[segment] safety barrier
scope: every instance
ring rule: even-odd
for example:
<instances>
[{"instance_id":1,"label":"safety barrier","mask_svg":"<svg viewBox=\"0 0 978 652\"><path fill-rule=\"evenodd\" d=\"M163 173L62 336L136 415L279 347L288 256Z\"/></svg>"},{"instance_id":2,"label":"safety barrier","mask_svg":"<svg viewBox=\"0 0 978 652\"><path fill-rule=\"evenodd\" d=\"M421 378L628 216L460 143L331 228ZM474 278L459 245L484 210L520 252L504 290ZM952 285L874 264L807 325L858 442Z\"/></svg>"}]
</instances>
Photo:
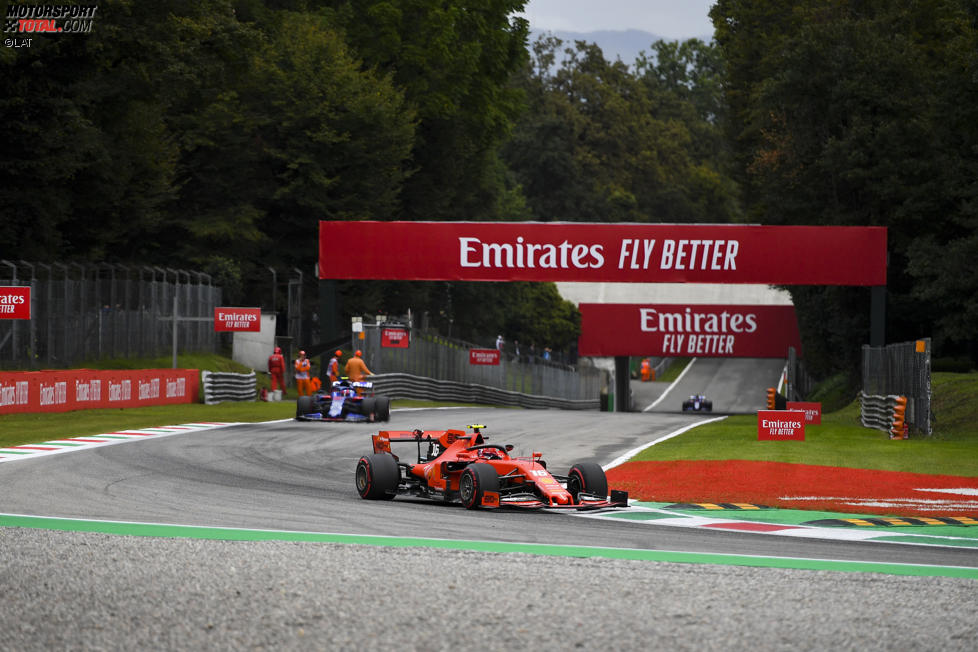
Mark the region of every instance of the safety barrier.
<instances>
[{"instance_id":1,"label":"safety barrier","mask_svg":"<svg viewBox=\"0 0 978 652\"><path fill-rule=\"evenodd\" d=\"M863 426L880 430L889 434L891 439L904 439L908 438L906 410L908 404L906 396L888 395L869 395L860 391L860 419Z\"/></svg>"},{"instance_id":2,"label":"safety barrier","mask_svg":"<svg viewBox=\"0 0 978 652\"><path fill-rule=\"evenodd\" d=\"M0 414L17 413L61 412L85 409L138 407L197 402L199 392L199 374L197 369L95 370L87 369L31 371L29 372L0 372Z\"/></svg>"},{"instance_id":3,"label":"safety barrier","mask_svg":"<svg viewBox=\"0 0 978 652\"><path fill-rule=\"evenodd\" d=\"M553 408L573 410L596 410L600 406L597 395L593 400L577 400L527 394L483 385L432 379L403 373L375 374L368 379L373 382L375 393L393 398L408 398L422 400L441 400L496 405L514 406L534 409Z\"/></svg>"},{"instance_id":4,"label":"safety barrier","mask_svg":"<svg viewBox=\"0 0 978 652\"><path fill-rule=\"evenodd\" d=\"M206 370L201 373L204 396L204 403L210 405L227 401L254 401L257 395L256 382L256 375L254 371L249 374L243 374L227 372L211 372Z\"/></svg>"},{"instance_id":5,"label":"safety barrier","mask_svg":"<svg viewBox=\"0 0 978 652\"><path fill-rule=\"evenodd\" d=\"M932 399L931 376L931 341L929 337L914 341L892 344L882 347L862 346L862 391L868 395L887 396L904 396L908 399L906 422L915 434L931 435L933 418L931 405Z\"/></svg>"}]
</instances>

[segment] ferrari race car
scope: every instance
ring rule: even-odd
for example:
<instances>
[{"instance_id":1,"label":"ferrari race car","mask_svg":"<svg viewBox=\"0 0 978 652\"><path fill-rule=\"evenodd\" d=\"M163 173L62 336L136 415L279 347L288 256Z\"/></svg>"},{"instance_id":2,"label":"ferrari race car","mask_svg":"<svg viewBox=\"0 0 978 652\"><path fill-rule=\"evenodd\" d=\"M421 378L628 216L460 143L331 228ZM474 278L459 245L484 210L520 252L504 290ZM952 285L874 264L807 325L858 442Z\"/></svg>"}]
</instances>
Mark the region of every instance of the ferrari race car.
<instances>
[{"instance_id":1,"label":"ferrari race car","mask_svg":"<svg viewBox=\"0 0 978 652\"><path fill-rule=\"evenodd\" d=\"M390 398L373 395L372 382L352 382L346 379L333 382L329 392L319 392L311 396L302 396L298 398L296 406L296 419L302 421L365 421L370 422L381 421L385 422L390 420Z\"/></svg>"},{"instance_id":2,"label":"ferrari race car","mask_svg":"<svg viewBox=\"0 0 978 652\"><path fill-rule=\"evenodd\" d=\"M683 402L682 409L683 411L712 412L712 401L701 395L693 395Z\"/></svg>"},{"instance_id":3,"label":"ferrari race car","mask_svg":"<svg viewBox=\"0 0 978 652\"><path fill-rule=\"evenodd\" d=\"M482 432L484 425L471 425L472 434L461 430L427 431L382 431L372 437L374 453L359 458L354 480L359 496L369 500L390 500L401 494L460 504L467 508L492 507L571 509L584 510L628 506L628 492L612 490L609 497L607 479L602 468L594 462L583 462L573 465L566 476L554 475L548 471L541 452L533 452L530 457L511 457L512 445L488 444ZM412 457L416 446L417 462L406 462L392 451L392 444L407 448Z\"/></svg>"}]
</instances>

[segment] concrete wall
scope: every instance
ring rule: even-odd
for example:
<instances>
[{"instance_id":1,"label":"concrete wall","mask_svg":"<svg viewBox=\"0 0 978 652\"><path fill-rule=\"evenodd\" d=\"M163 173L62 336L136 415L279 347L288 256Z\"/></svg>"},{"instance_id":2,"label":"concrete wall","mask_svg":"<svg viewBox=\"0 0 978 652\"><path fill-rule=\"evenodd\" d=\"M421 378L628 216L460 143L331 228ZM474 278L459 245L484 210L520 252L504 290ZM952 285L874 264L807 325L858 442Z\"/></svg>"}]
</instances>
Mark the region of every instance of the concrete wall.
<instances>
[{"instance_id":1,"label":"concrete wall","mask_svg":"<svg viewBox=\"0 0 978 652\"><path fill-rule=\"evenodd\" d=\"M276 315L261 314L261 332L235 332L233 336L232 359L259 372L267 372L267 362L274 349L276 326ZM286 359L287 373L290 364ZM288 351L282 352L287 355Z\"/></svg>"}]
</instances>

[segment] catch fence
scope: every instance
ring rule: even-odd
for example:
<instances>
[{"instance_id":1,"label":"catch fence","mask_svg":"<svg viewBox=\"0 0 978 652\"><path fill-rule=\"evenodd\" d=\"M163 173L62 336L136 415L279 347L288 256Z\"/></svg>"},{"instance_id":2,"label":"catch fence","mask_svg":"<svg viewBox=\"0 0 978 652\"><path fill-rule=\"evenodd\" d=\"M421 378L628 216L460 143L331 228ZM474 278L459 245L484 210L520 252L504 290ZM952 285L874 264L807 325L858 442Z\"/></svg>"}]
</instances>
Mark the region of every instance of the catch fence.
<instances>
[{"instance_id":1,"label":"catch fence","mask_svg":"<svg viewBox=\"0 0 978 652\"><path fill-rule=\"evenodd\" d=\"M382 325L363 324L363 339L354 339L351 346L361 349L368 367L376 374L400 373L440 380L490 387L523 394L546 396L578 401L598 399L608 384L607 372L592 366L580 365L574 366L546 361L541 358L521 358L500 351L499 365L471 364L469 350L483 347L431 333L411 330L408 348L382 347Z\"/></svg>"},{"instance_id":2,"label":"catch fence","mask_svg":"<svg viewBox=\"0 0 978 652\"><path fill-rule=\"evenodd\" d=\"M221 306L222 289L213 285L210 276L203 273L169 268L102 263L97 265L15 262L2 260L0 270L0 285L31 286L31 320L0 320L0 369L68 368L86 361L122 357L157 357L170 354L176 348L182 352L217 352L221 335L213 331L214 308ZM173 319L175 313L177 317L175 341Z\"/></svg>"},{"instance_id":3,"label":"catch fence","mask_svg":"<svg viewBox=\"0 0 978 652\"><path fill-rule=\"evenodd\" d=\"M911 427L911 431L926 435L932 435L931 390L931 342L930 337L916 341L892 344L882 347L862 346L862 391L865 395L878 397L903 396L907 397L906 423Z\"/></svg>"}]
</instances>

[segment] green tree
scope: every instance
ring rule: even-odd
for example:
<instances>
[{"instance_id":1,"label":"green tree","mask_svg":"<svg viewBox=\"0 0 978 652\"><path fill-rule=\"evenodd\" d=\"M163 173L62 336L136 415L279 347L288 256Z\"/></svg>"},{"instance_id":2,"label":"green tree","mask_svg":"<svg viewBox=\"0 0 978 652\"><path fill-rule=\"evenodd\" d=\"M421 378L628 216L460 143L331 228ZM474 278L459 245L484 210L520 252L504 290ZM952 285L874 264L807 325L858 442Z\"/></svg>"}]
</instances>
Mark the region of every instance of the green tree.
<instances>
[{"instance_id":1,"label":"green tree","mask_svg":"<svg viewBox=\"0 0 978 652\"><path fill-rule=\"evenodd\" d=\"M402 219L497 219L503 206L511 204L512 187L506 187L506 176L499 173L498 148L508 135L522 107L521 94L509 84L511 75L521 68L526 59L527 22L513 14L523 8L523 0L356 0L338 0L325 3L346 31L349 40L366 68L390 74L397 87L403 90L407 104L416 112L418 123L417 139L411 155L412 173L402 192Z\"/></svg>"},{"instance_id":2,"label":"green tree","mask_svg":"<svg viewBox=\"0 0 978 652\"><path fill-rule=\"evenodd\" d=\"M656 43L662 65L646 57L638 62L634 73L621 62L608 63L598 46L580 41L565 49L561 67L553 69L562 41L553 37L543 37L533 44L534 60L522 79L531 107L506 151L508 160L526 194L529 205L538 219L655 222L731 221L738 216L736 189L724 167L730 163L717 122L722 103L717 80L716 55L699 40L678 46ZM674 76L679 68L683 69L681 80Z\"/></svg>"},{"instance_id":3,"label":"green tree","mask_svg":"<svg viewBox=\"0 0 978 652\"><path fill-rule=\"evenodd\" d=\"M893 342L931 335L948 354L965 347L975 351L973 330L964 330L959 315L975 314L976 278L963 264L973 250L975 180L978 134L976 109L976 8L964 0L935 0L927 2L798 1L792 3L719 1L711 13L727 63L731 123L750 219L769 224L887 225L889 249L887 338ZM828 349L817 365L824 369L857 369L858 346L865 341L868 306L858 309L859 289L792 288L804 332L817 333L826 316L849 325L840 339L846 344ZM805 347L816 349L807 337Z\"/></svg>"}]
</instances>

